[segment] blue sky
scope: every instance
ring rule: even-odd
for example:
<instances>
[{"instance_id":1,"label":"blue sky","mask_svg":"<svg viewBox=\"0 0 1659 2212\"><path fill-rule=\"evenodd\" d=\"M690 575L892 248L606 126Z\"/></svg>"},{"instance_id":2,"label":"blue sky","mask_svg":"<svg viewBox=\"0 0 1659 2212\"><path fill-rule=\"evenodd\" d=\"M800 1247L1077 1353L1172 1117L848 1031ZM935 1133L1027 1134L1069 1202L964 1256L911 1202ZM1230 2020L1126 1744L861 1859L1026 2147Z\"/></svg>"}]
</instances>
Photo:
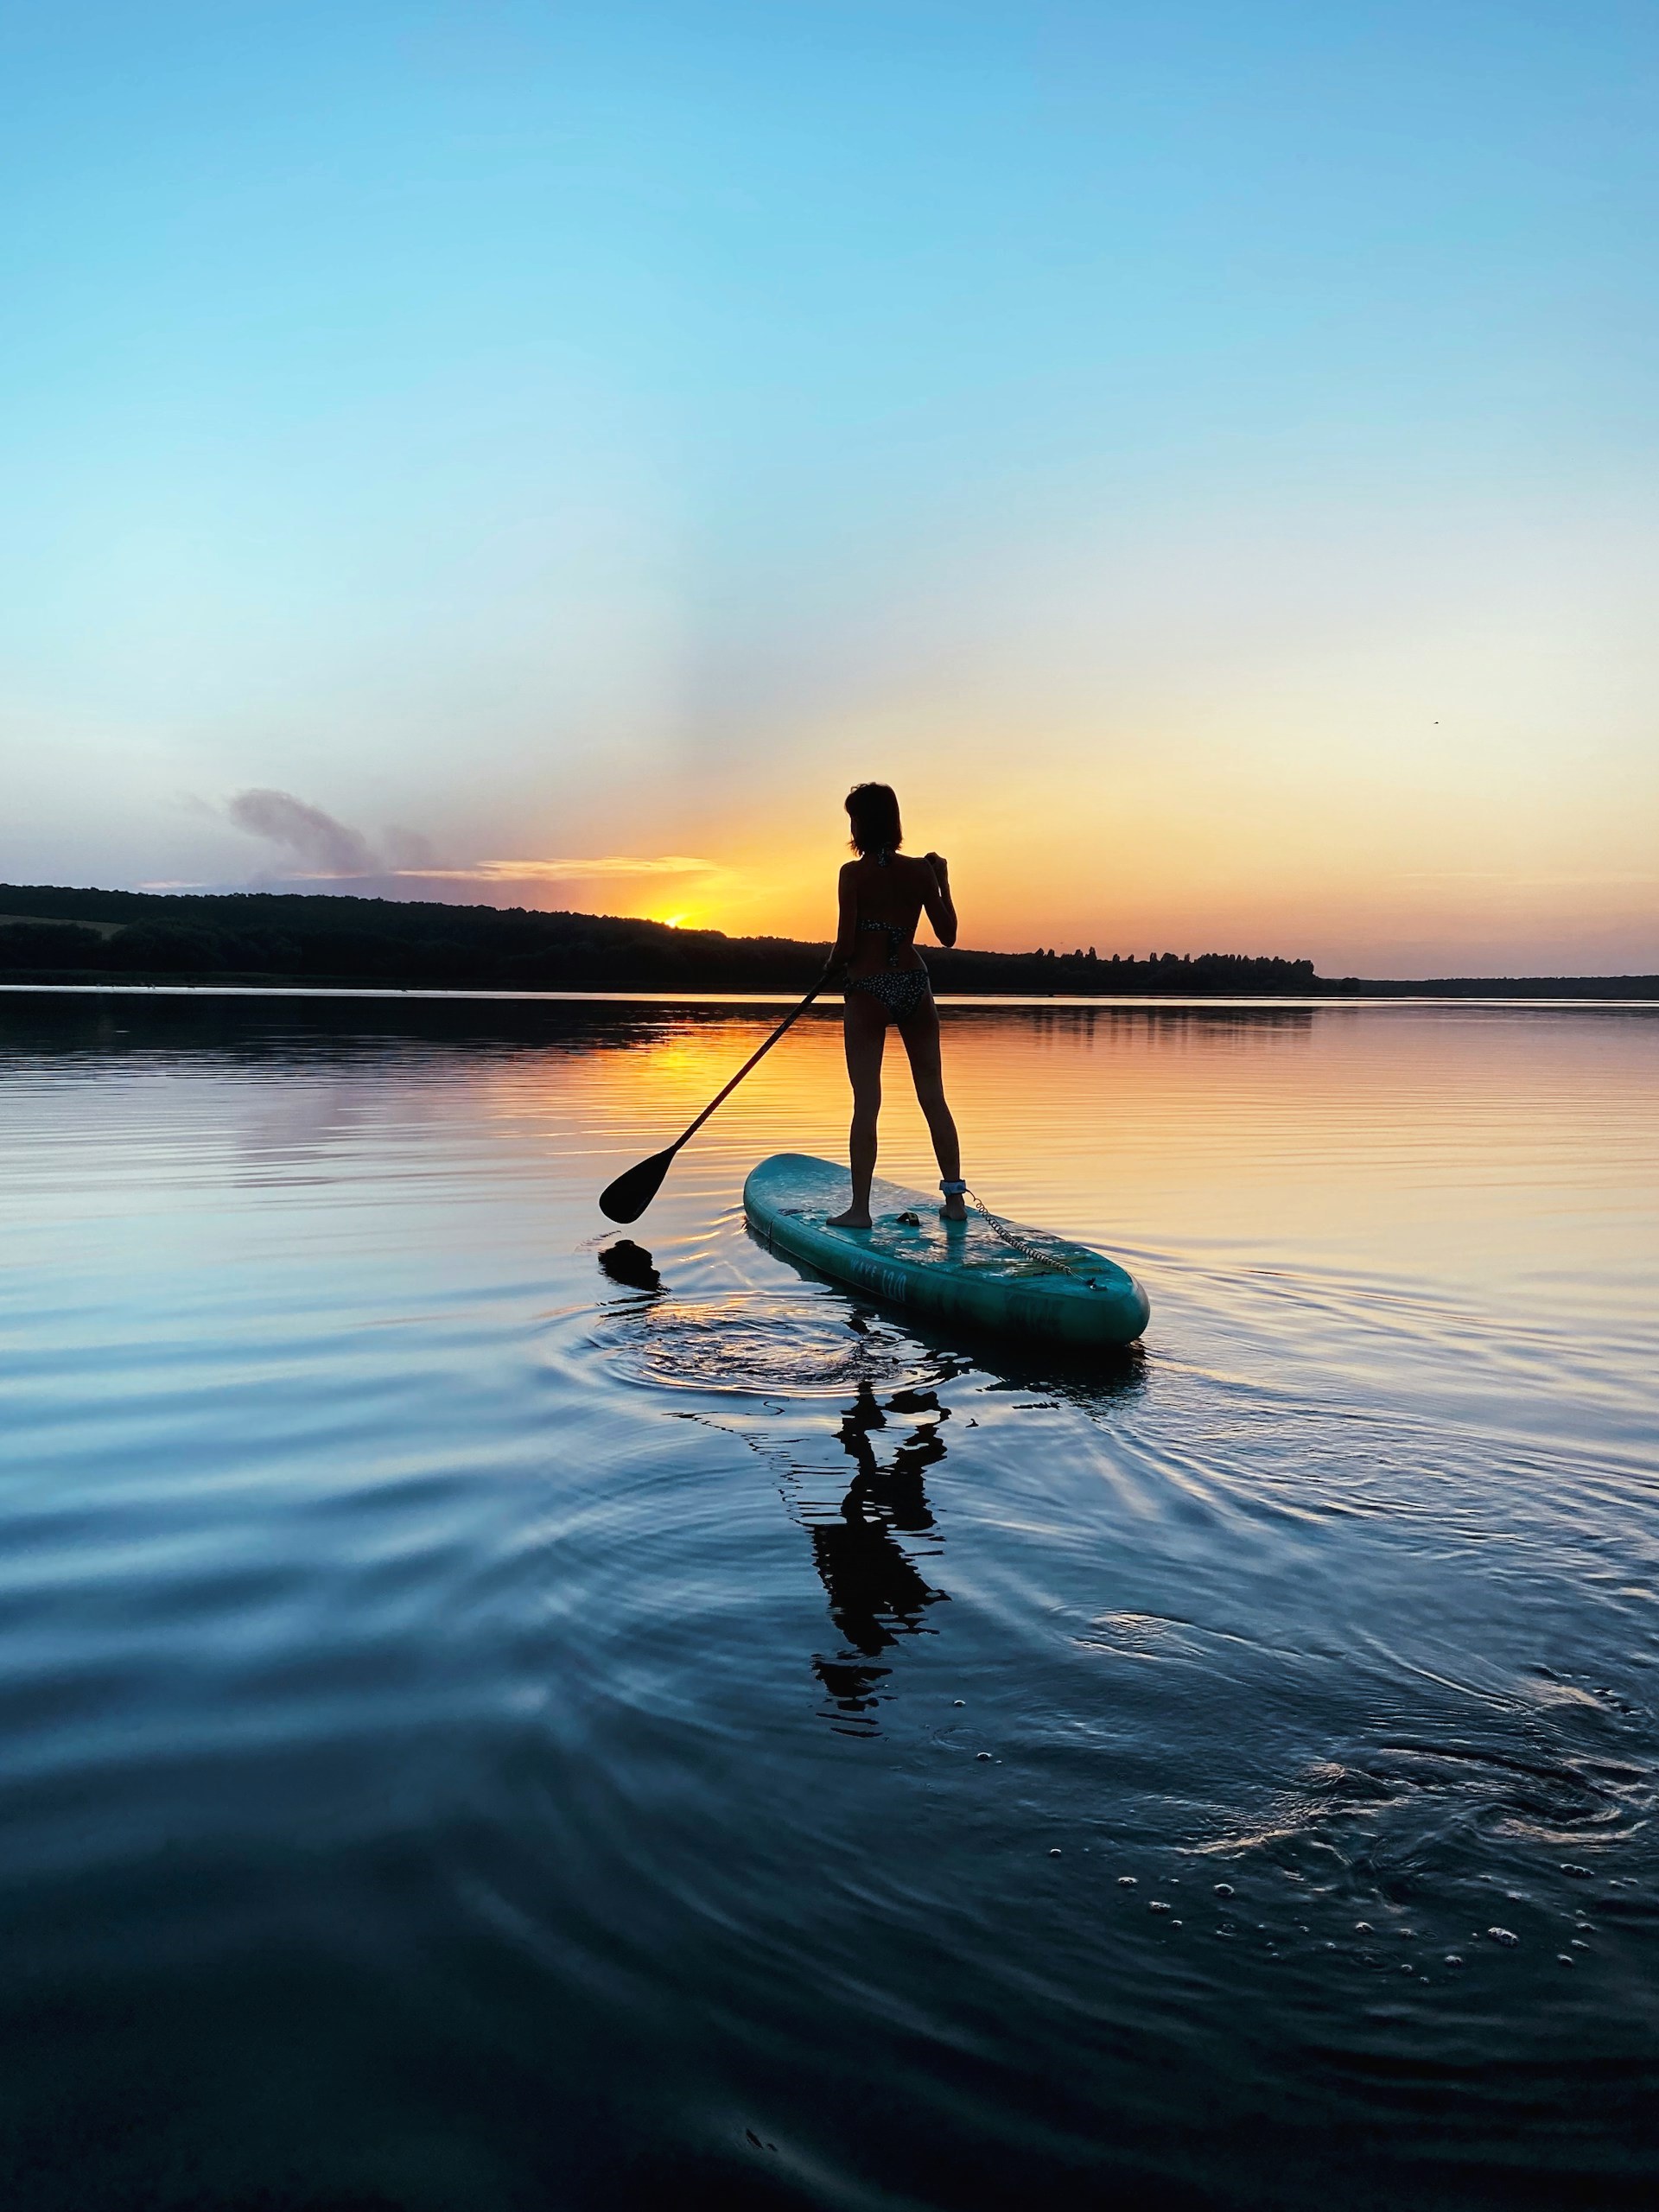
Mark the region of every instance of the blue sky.
<instances>
[{"instance_id":1,"label":"blue sky","mask_svg":"<svg viewBox=\"0 0 1659 2212\"><path fill-rule=\"evenodd\" d=\"M251 833L238 792L276 790L347 826L393 888L688 915L732 928L812 926L851 776L890 773L924 842L950 846L979 941L1248 945L1401 974L1462 966L1659 966L1656 437L1656 16L1631 7L397 6L368 4L4 10L0 348L0 755L15 801L0 826L0 874L12 880L238 882L319 873L318 851Z\"/></svg>"}]
</instances>

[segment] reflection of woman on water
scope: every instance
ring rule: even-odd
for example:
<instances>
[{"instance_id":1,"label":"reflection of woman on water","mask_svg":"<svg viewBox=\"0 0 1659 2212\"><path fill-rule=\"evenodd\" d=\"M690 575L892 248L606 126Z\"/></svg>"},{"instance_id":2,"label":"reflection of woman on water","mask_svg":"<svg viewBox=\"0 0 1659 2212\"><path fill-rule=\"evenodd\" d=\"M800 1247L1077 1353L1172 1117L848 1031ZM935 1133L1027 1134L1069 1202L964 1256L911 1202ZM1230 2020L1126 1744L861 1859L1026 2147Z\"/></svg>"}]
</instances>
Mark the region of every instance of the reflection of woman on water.
<instances>
[{"instance_id":1,"label":"reflection of woman on water","mask_svg":"<svg viewBox=\"0 0 1659 2212\"><path fill-rule=\"evenodd\" d=\"M924 910L941 944L954 945L958 927L944 858L931 851L920 860L901 855L902 830L896 794L884 784L856 785L845 800L856 859L842 866L839 881L839 928L828 967L848 964L844 984L844 1050L855 1101L850 1137L852 1203L830 1226L868 1229L870 1188L876 1162L882 1064L887 1025L896 1023L909 1060L918 1102L926 1118L941 1173L946 1219L965 1219L957 1132L943 1088L938 1018L925 968L913 943L916 927Z\"/></svg>"},{"instance_id":2,"label":"reflection of woman on water","mask_svg":"<svg viewBox=\"0 0 1659 2212\"><path fill-rule=\"evenodd\" d=\"M939 1429L947 1415L932 1391L899 1391L890 1401L891 1412L931 1413L937 1419L916 1427L884 1470L877 1459L870 1433L886 1427L887 1417L868 1382L859 1382L856 1403L843 1416L839 1439L858 1470L834 1520L815 1522L810 1529L815 1565L825 1588L832 1619L849 1649L836 1657L815 1657L813 1669L843 1716L868 1713L882 1694L879 1687L890 1671L882 1656L900 1637L920 1631L925 1610L947 1594L931 1586L897 1540L894 1532L925 1537L936 1528L924 1488L923 1471L946 1455Z\"/></svg>"}]
</instances>

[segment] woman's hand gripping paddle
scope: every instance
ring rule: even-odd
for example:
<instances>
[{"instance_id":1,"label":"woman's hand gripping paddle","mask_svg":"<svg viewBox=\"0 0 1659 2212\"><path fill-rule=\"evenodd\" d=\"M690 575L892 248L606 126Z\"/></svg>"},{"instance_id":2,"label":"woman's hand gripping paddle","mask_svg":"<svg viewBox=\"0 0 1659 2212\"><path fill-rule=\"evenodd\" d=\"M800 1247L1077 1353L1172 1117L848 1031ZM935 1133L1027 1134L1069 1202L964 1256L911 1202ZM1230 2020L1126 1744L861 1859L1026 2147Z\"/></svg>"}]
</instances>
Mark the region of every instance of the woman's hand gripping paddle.
<instances>
[{"instance_id":1,"label":"woman's hand gripping paddle","mask_svg":"<svg viewBox=\"0 0 1659 2212\"><path fill-rule=\"evenodd\" d=\"M672 1145L634 1166L613 1180L601 1194L598 1204L607 1217L620 1224L636 1221L656 1196L676 1155L771 1048L775 1046L823 990L830 973L828 968L804 1000L772 1033Z\"/></svg>"}]
</instances>

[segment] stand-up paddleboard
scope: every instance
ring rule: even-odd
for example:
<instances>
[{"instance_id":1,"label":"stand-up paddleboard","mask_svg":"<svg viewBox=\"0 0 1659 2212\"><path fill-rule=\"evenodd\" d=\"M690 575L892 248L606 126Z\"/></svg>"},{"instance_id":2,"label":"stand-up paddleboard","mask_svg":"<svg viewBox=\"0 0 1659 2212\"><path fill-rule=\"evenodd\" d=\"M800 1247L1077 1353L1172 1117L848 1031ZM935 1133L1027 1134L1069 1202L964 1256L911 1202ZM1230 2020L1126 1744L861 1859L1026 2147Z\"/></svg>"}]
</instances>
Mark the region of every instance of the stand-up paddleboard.
<instances>
[{"instance_id":1,"label":"stand-up paddleboard","mask_svg":"<svg viewBox=\"0 0 1659 2212\"><path fill-rule=\"evenodd\" d=\"M780 1154L757 1165L744 1185L745 1212L760 1242L849 1285L921 1314L984 1330L1080 1347L1122 1347L1141 1337L1150 1314L1147 1295L1124 1268L1100 1252L1039 1230L1003 1224L1020 1242L1014 1246L976 1214L963 1224L947 1224L939 1217L938 1199L877 1179L871 1193L871 1230L830 1229L827 1217L846 1208L850 1192L847 1169L810 1156Z\"/></svg>"}]
</instances>

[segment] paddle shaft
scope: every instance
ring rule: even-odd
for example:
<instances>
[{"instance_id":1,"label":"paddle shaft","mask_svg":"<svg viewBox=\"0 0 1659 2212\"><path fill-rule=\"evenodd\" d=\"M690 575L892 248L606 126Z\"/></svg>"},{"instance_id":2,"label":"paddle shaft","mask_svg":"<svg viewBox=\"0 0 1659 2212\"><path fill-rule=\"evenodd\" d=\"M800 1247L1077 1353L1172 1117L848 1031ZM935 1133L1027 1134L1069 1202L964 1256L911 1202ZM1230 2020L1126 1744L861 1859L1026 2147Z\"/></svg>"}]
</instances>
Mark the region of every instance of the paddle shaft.
<instances>
[{"instance_id":1,"label":"paddle shaft","mask_svg":"<svg viewBox=\"0 0 1659 2212\"><path fill-rule=\"evenodd\" d=\"M779 1040L819 995L828 980L827 973L731 1078L668 1150L669 1157L682 1148L753 1069Z\"/></svg>"}]
</instances>

